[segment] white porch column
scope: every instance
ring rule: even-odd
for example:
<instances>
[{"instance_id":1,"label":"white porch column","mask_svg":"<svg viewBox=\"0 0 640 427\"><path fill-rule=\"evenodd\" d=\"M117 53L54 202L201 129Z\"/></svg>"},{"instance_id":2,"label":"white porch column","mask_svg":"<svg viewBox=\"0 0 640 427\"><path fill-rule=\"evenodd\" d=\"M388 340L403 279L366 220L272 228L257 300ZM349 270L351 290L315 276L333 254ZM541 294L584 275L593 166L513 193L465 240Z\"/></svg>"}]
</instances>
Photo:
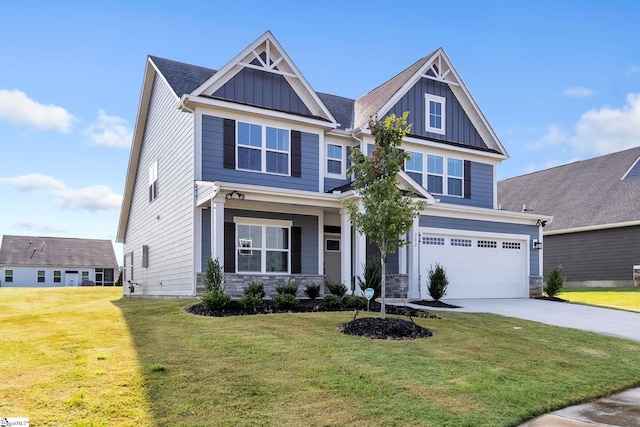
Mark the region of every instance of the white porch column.
<instances>
[{"instance_id":1,"label":"white porch column","mask_svg":"<svg viewBox=\"0 0 640 427\"><path fill-rule=\"evenodd\" d=\"M407 274L407 261L408 245L398 248L398 255L399 269L398 274ZM411 230L407 234L407 236L399 236L399 238L408 238L409 241L413 242Z\"/></svg>"},{"instance_id":2,"label":"white porch column","mask_svg":"<svg viewBox=\"0 0 640 427\"><path fill-rule=\"evenodd\" d=\"M217 196L211 199L211 257L214 261L217 257L221 266L224 266L224 208L225 198L221 196Z\"/></svg>"},{"instance_id":3,"label":"white porch column","mask_svg":"<svg viewBox=\"0 0 640 427\"><path fill-rule=\"evenodd\" d=\"M318 216L318 243L319 241L318 248L318 275L324 275L324 232L324 212L321 212Z\"/></svg>"},{"instance_id":4,"label":"white porch column","mask_svg":"<svg viewBox=\"0 0 640 427\"><path fill-rule=\"evenodd\" d=\"M409 236L411 240L411 244L407 246L408 252L408 266L409 282L408 297L418 299L423 297L421 291L421 284L423 281L421 275L425 273L420 271L420 244L421 246L419 227L419 218L414 218L412 227L409 232Z\"/></svg>"},{"instance_id":5,"label":"white porch column","mask_svg":"<svg viewBox=\"0 0 640 427\"><path fill-rule=\"evenodd\" d=\"M356 295L362 295L362 292L357 292L358 286L358 277L364 277L364 270L367 260L367 252L366 254L367 242L366 235L362 234L355 229L355 246L354 273L355 278L356 290ZM364 207L360 204L360 210L364 212Z\"/></svg>"},{"instance_id":6,"label":"white porch column","mask_svg":"<svg viewBox=\"0 0 640 427\"><path fill-rule=\"evenodd\" d=\"M350 290L347 292L351 293L350 288L352 272L351 271L352 257L351 246L351 230L350 213L345 209L340 210L341 220L341 254L340 252L341 260L341 282Z\"/></svg>"}]
</instances>

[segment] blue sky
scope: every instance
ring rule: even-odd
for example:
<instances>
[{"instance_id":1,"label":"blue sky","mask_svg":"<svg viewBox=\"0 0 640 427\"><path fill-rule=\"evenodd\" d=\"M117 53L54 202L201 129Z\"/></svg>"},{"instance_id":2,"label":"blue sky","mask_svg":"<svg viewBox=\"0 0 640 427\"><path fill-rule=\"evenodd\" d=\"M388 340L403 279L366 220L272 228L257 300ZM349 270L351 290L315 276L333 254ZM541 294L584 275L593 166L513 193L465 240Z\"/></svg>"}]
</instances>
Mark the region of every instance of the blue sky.
<instances>
[{"instance_id":1,"label":"blue sky","mask_svg":"<svg viewBox=\"0 0 640 427\"><path fill-rule=\"evenodd\" d=\"M440 46L444 48L511 157L498 166L498 179L502 179L640 145L640 1L491 1L405 2L349 1L188 1L22 1L3 4L0 31L0 114L0 234L6 234L115 239L133 128L135 124L146 56L150 54L207 67L220 68L265 31L270 29L315 90L352 98L360 97ZM121 260L121 245L115 245L117 257Z\"/></svg>"}]
</instances>

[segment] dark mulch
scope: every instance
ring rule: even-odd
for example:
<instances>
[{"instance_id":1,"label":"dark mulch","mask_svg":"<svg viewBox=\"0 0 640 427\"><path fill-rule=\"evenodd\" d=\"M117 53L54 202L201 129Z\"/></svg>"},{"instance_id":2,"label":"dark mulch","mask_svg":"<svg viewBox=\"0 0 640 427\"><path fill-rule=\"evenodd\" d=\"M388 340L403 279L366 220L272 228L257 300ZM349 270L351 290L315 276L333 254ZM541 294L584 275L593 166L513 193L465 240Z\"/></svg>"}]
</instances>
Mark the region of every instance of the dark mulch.
<instances>
[{"instance_id":1,"label":"dark mulch","mask_svg":"<svg viewBox=\"0 0 640 427\"><path fill-rule=\"evenodd\" d=\"M536 297L535 299L551 301L558 302L567 302L569 301L558 297L540 296L541 297Z\"/></svg>"},{"instance_id":2,"label":"dark mulch","mask_svg":"<svg viewBox=\"0 0 640 427\"><path fill-rule=\"evenodd\" d=\"M441 301L425 300L418 300L416 301L410 301L411 304L413 304L430 307L445 308L449 308L453 309L462 307L446 303Z\"/></svg>"},{"instance_id":3,"label":"dark mulch","mask_svg":"<svg viewBox=\"0 0 640 427\"><path fill-rule=\"evenodd\" d=\"M360 310L355 313L354 320L339 326L338 329L345 334L367 337L375 339L411 339L429 337L433 334L430 330L420 327L411 320L406 320L388 317L384 319L377 317L357 318L362 313L368 312ZM314 312L354 311L354 308L328 306L321 300L314 300L302 299L297 306L289 310L278 310L270 300L264 300L255 310L247 310L236 300L232 300L224 310L218 311L211 311L200 302L187 308L188 312L196 315L220 317L246 315L252 315L291 312L297 313ZM439 317L424 310L402 306L386 305L384 312L390 316L405 316L411 318L426 318L439 319ZM380 313L380 304L371 300L369 307L369 312Z\"/></svg>"}]
</instances>

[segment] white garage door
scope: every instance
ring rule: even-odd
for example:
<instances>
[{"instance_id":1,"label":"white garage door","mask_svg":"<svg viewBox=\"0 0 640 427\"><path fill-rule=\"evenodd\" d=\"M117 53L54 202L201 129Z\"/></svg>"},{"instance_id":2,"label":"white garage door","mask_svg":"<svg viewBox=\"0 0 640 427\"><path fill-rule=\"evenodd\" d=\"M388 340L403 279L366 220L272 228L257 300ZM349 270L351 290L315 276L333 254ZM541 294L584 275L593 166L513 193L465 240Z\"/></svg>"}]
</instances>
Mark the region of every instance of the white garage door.
<instances>
[{"instance_id":1,"label":"white garage door","mask_svg":"<svg viewBox=\"0 0 640 427\"><path fill-rule=\"evenodd\" d=\"M461 235L456 232L434 232L430 228L429 231L423 230L421 234L420 257L421 286L422 296L427 298L428 276L429 269L438 263L445 268L449 283L444 299L459 298L522 298L528 296L528 271L527 267L528 251L528 241L526 236L492 234L488 235Z\"/></svg>"}]
</instances>

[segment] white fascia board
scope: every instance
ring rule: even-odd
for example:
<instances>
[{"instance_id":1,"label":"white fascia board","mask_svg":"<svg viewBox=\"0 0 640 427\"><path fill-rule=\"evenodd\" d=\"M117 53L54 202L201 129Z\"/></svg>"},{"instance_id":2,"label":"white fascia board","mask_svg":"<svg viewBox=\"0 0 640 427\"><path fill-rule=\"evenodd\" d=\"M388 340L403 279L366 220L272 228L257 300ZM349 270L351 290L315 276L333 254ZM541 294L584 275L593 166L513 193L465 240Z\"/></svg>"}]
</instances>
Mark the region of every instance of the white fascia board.
<instances>
[{"instance_id":1,"label":"white fascia board","mask_svg":"<svg viewBox=\"0 0 640 427\"><path fill-rule=\"evenodd\" d=\"M434 148L447 153L456 152L465 154L465 159L472 160L472 156L479 159L484 158L485 163L487 158L498 160L500 162L508 158L508 157L503 154L481 151L472 148L468 148L451 145L429 140L407 136L404 138L404 142L413 144L424 147Z\"/></svg>"},{"instance_id":2,"label":"white fascia board","mask_svg":"<svg viewBox=\"0 0 640 427\"><path fill-rule=\"evenodd\" d=\"M557 235L591 231L603 230L626 227L636 226L640 226L640 221L630 221L626 222L623 222L604 224L589 226L570 228L569 229L555 230L544 232L544 236Z\"/></svg>"},{"instance_id":3,"label":"white fascia board","mask_svg":"<svg viewBox=\"0 0 640 427\"><path fill-rule=\"evenodd\" d=\"M193 109L200 106L219 109L232 112L242 112L250 115L274 118L295 123L303 123L317 127L321 127L326 130L331 130L336 128L337 124L321 120L263 108L246 105L233 102L210 98L200 97L192 95L184 95L182 104L186 107Z\"/></svg>"},{"instance_id":4,"label":"white fascia board","mask_svg":"<svg viewBox=\"0 0 640 427\"><path fill-rule=\"evenodd\" d=\"M536 225L538 220L550 223L554 217L547 215L534 214L483 208L463 206L445 203L439 203L437 204L428 206L422 213L422 215L444 217L450 217L462 219L480 220L497 222L514 223L528 225Z\"/></svg>"},{"instance_id":5,"label":"white fascia board","mask_svg":"<svg viewBox=\"0 0 640 427\"><path fill-rule=\"evenodd\" d=\"M418 194L422 196L426 199L428 204L432 204L437 202L436 198L428 192L425 188L420 185L414 180L413 180L409 174L404 171L400 170L397 175L401 182L407 186L411 188Z\"/></svg>"}]
</instances>

